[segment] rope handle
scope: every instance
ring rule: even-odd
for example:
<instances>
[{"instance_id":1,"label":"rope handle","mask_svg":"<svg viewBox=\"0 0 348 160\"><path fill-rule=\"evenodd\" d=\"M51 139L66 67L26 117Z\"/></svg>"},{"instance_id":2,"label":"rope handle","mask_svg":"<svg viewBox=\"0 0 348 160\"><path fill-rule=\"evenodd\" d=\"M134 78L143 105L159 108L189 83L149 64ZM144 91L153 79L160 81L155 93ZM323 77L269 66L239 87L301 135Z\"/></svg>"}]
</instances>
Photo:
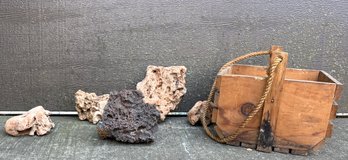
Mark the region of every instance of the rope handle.
<instances>
[{"instance_id":1,"label":"rope handle","mask_svg":"<svg viewBox=\"0 0 348 160\"><path fill-rule=\"evenodd\" d=\"M268 74L269 74L267 78L266 86L264 89L263 95L261 97L256 107L250 112L248 116L233 134L229 136L221 138L213 134L208 127L208 125L206 119L206 115L209 106L212 101L213 96L216 85L216 79L215 79L208 97L208 102L203 104L202 111L200 116L200 120L205 131L208 136L214 140L220 143L226 143L235 140L238 135L239 135L241 131L252 119L259 111L263 106L266 99L271 89L272 83L273 85L273 80L275 75L275 71L278 66L282 61L282 57L280 56L275 56L273 63L269 66L268 70ZM260 51L258 52L253 52L239 57L227 63L221 67L218 73L227 68L240 61L253 57L264 55L270 55L275 53L271 51Z\"/></svg>"}]
</instances>

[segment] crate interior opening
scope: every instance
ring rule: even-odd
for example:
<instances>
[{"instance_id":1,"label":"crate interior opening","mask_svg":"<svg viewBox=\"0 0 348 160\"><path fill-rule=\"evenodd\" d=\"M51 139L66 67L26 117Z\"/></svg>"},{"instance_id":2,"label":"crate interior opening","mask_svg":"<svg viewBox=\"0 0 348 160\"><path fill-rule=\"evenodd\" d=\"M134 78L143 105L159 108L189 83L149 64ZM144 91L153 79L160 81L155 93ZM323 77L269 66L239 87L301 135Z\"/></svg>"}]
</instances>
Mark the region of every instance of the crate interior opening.
<instances>
[{"instance_id":1,"label":"crate interior opening","mask_svg":"<svg viewBox=\"0 0 348 160\"><path fill-rule=\"evenodd\" d=\"M331 83L334 81L331 81L329 77L328 79L330 80L324 80L320 78L319 77L321 73L322 72L318 70L302 69L287 68L285 75L285 79L297 80L310 81L323 82L327 82ZM233 65L232 67L227 69L221 72L223 73L220 74L226 75L224 74L242 75L253 76L266 77L267 75L267 69L269 69L265 66L242 65Z\"/></svg>"}]
</instances>

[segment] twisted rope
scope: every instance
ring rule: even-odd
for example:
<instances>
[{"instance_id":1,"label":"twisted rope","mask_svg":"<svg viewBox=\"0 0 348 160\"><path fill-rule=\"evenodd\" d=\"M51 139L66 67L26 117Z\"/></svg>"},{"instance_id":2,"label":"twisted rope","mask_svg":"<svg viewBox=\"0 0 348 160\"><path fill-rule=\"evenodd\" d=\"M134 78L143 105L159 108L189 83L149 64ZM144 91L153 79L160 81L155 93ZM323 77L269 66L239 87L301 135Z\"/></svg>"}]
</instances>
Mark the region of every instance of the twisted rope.
<instances>
[{"instance_id":1,"label":"twisted rope","mask_svg":"<svg viewBox=\"0 0 348 160\"><path fill-rule=\"evenodd\" d=\"M215 79L211 90L208 99L208 103L205 103L203 106L200 118L200 122L201 121L205 131L208 136L214 140L220 143L226 143L234 140L239 135L241 131L252 119L259 111L263 106L266 99L271 89L273 82L275 74L275 71L278 65L281 63L282 59L281 57L276 57L273 62L269 68L268 73L269 75L267 79L266 86L262 95L256 107L250 112L248 116L233 134L229 136L221 138L213 134L208 127L206 119L206 115L208 108L209 103L212 102L212 99L216 85L216 79ZM240 61L244 60L248 58L257 56L270 54L270 52L268 51L260 51L258 52L253 52L243 56L237 58L223 65L219 71L219 73L223 70Z\"/></svg>"}]
</instances>

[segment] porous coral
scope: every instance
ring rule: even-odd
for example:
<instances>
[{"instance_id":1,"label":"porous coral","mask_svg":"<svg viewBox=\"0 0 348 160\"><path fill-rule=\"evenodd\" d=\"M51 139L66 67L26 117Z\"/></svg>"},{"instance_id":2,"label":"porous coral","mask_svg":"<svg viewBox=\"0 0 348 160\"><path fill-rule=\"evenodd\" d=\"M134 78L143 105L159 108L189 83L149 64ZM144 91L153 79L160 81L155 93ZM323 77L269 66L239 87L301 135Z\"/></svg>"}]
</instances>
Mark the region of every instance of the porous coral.
<instances>
[{"instance_id":1,"label":"porous coral","mask_svg":"<svg viewBox=\"0 0 348 160\"><path fill-rule=\"evenodd\" d=\"M141 91L144 95L144 101L147 103L156 105L157 110L159 110L161 114L161 120L163 121L168 113L173 110L176 109L181 100L182 96L186 93L186 89L185 85L186 83L185 79L187 70L185 66L172 66L168 67L158 66L153 66L151 65L147 67L146 77L142 81L138 83L136 88Z\"/></svg>"},{"instance_id":2,"label":"porous coral","mask_svg":"<svg viewBox=\"0 0 348 160\"><path fill-rule=\"evenodd\" d=\"M102 113L103 115L104 108L109 98L109 95L107 94L102 95L98 96L94 93L88 93L81 90L78 90L75 94L75 101L76 105L75 107L78 113L79 119L82 120L86 120L86 119L94 124L96 124L102 117Z\"/></svg>"}]
</instances>

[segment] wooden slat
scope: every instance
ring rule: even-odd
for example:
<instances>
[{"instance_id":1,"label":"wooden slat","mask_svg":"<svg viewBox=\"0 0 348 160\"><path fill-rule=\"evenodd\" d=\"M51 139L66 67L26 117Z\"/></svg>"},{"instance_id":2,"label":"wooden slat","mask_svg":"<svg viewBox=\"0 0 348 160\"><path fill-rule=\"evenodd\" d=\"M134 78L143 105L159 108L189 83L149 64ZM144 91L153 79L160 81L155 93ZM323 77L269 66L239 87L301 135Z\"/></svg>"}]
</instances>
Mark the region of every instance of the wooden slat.
<instances>
[{"instance_id":1,"label":"wooden slat","mask_svg":"<svg viewBox=\"0 0 348 160\"><path fill-rule=\"evenodd\" d=\"M219 101L218 103L219 99L220 91L219 87L220 89L221 77L222 77L220 74L218 77L217 75L215 88L214 99L214 104L219 104ZM216 123L217 115L218 111L217 113L217 108L213 108L212 115L212 123Z\"/></svg>"},{"instance_id":2,"label":"wooden slat","mask_svg":"<svg viewBox=\"0 0 348 160\"><path fill-rule=\"evenodd\" d=\"M239 146L237 147L241 146L241 142L237 141L233 141L231 142L227 142L226 144L234 146Z\"/></svg>"},{"instance_id":3,"label":"wooden slat","mask_svg":"<svg viewBox=\"0 0 348 160\"><path fill-rule=\"evenodd\" d=\"M215 89L220 90L221 82L222 75L218 75L216 79L216 82Z\"/></svg>"},{"instance_id":4,"label":"wooden slat","mask_svg":"<svg viewBox=\"0 0 348 160\"><path fill-rule=\"evenodd\" d=\"M332 105L331 111L330 114L330 120L332 120L336 118L336 115L338 108L339 107L337 102L335 100Z\"/></svg>"},{"instance_id":5,"label":"wooden slat","mask_svg":"<svg viewBox=\"0 0 348 160\"><path fill-rule=\"evenodd\" d=\"M273 82L269 95L268 95L264 104L262 117L259 134L257 150L266 152L270 152L272 151L273 139L274 139L273 134L273 130L276 129L276 123L278 118L279 104L279 99L280 99L282 95L283 83L285 78L286 66L287 68L288 54L285 52L283 52L283 48L279 46L272 46L271 51L270 65L273 64L274 60L278 57L282 57L282 61L275 70Z\"/></svg>"},{"instance_id":6,"label":"wooden slat","mask_svg":"<svg viewBox=\"0 0 348 160\"><path fill-rule=\"evenodd\" d=\"M231 69L231 70L230 74L247 75L257 76L261 76L263 77L267 76L267 67L265 66L246 65L242 64L235 64Z\"/></svg>"},{"instance_id":7,"label":"wooden slat","mask_svg":"<svg viewBox=\"0 0 348 160\"><path fill-rule=\"evenodd\" d=\"M256 148L256 144L242 143L241 142L241 147L255 149Z\"/></svg>"},{"instance_id":8,"label":"wooden slat","mask_svg":"<svg viewBox=\"0 0 348 160\"><path fill-rule=\"evenodd\" d=\"M332 120L336 118L337 108L338 110L338 105L336 101L334 101L332 105L331 112L330 111L330 116L329 120ZM330 138L332 135L333 129L333 125L331 121L330 121L328 125L326 134L326 138Z\"/></svg>"},{"instance_id":9,"label":"wooden slat","mask_svg":"<svg viewBox=\"0 0 348 160\"><path fill-rule=\"evenodd\" d=\"M285 153L286 154L290 153L290 150L286 148L282 148L274 147L273 151L281 153Z\"/></svg>"},{"instance_id":10,"label":"wooden slat","mask_svg":"<svg viewBox=\"0 0 348 160\"><path fill-rule=\"evenodd\" d=\"M320 71L319 75L318 76L318 80L320 81L334 83L336 84L336 88L335 95L334 97L336 101L340 98L343 91L343 84L341 83L326 72L324 71Z\"/></svg>"},{"instance_id":11,"label":"wooden slat","mask_svg":"<svg viewBox=\"0 0 348 160\"><path fill-rule=\"evenodd\" d=\"M257 104L262 94L265 81L265 77L260 77L240 75L229 75L225 76L221 76L220 89L219 100L217 105L218 109L216 124L221 131L224 136L232 135L246 118L247 116L241 112L241 106L246 103ZM242 142L252 144L256 144L258 133L259 132L260 118L261 113L258 113L254 119L243 129L241 134L237 138L236 140Z\"/></svg>"},{"instance_id":12,"label":"wooden slat","mask_svg":"<svg viewBox=\"0 0 348 160\"><path fill-rule=\"evenodd\" d=\"M326 136L324 137L329 138L332 136L333 129L333 125L330 121L327 127Z\"/></svg>"},{"instance_id":13,"label":"wooden slat","mask_svg":"<svg viewBox=\"0 0 348 160\"><path fill-rule=\"evenodd\" d=\"M217 110L218 112L217 108L213 108L212 112L212 116L211 123L216 123L217 115Z\"/></svg>"},{"instance_id":14,"label":"wooden slat","mask_svg":"<svg viewBox=\"0 0 348 160\"><path fill-rule=\"evenodd\" d=\"M293 149L289 151L291 152L290 153L295 155L299 155L306 156L308 155L308 150L297 150Z\"/></svg>"},{"instance_id":15,"label":"wooden slat","mask_svg":"<svg viewBox=\"0 0 348 160\"><path fill-rule=\"evenodd\" d=\"M299 81L289 80L285 80L281 98L280 101L280 106L276 128L274 132L276 140L276 146L281 146L284 148L310 148L314 146L325 138L327 129L329 122L335 89L336 85L332 83L310 83Z\"/></svg>"},{"instance_id":16,"label":"wooden slat","mask_svg":"<svg viewBox=\"0 0 348 160\"><path fill-rule=\"evenodd\" d=\"M320 71L316 70L303 69L287 68L286 70L285 79L304 80L312 81L316 81L318 80L318 76ZM267 76L267 67L263 66L248 65L236 64L232 67L230 74L248 75L261 76Z\"/></svg>"}]
</instances>

